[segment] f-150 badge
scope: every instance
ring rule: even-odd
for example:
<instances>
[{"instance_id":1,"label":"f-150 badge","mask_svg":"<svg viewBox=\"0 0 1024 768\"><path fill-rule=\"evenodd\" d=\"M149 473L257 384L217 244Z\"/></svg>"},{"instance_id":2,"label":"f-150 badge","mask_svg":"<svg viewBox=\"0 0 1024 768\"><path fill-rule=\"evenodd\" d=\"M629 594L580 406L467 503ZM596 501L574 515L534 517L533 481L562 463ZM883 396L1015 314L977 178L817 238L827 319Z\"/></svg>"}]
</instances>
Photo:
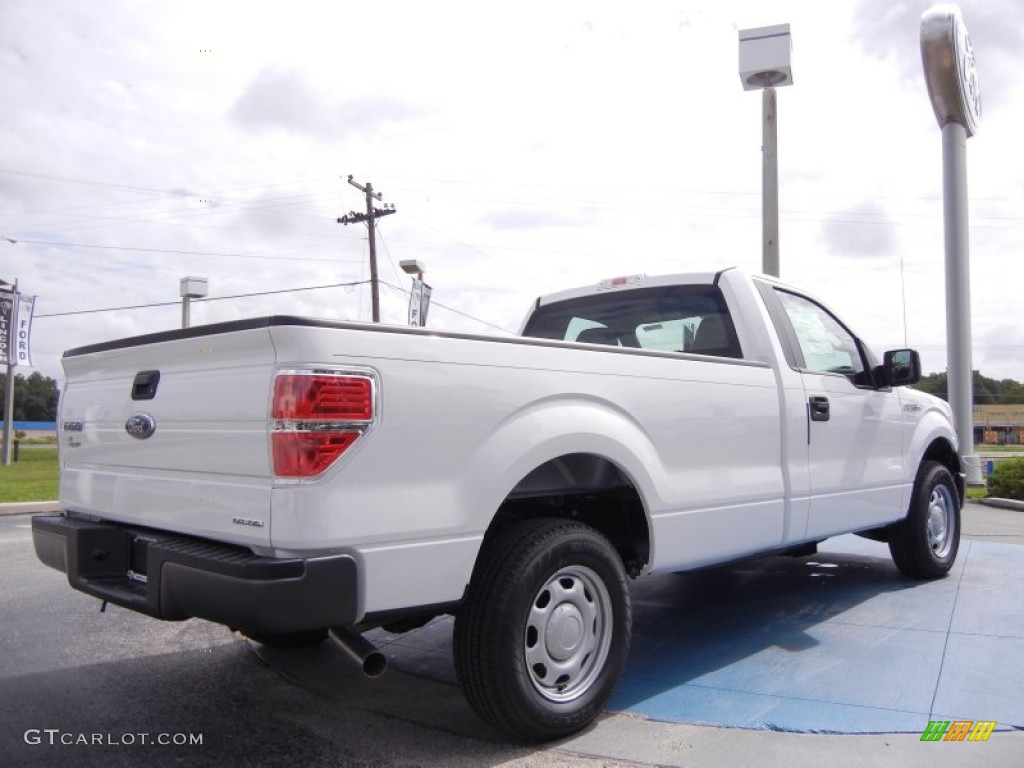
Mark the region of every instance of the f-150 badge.
<instances>
[{"instance_id":1,"label":"f-150 badge","mask_svg":"<svg viewBox=\"0 0 1024 768\"><path fill-rule=\"evenodd\" d=\"M134 438L141 440L147 439L153 435L156 429L156 423L153 417L145 413L136 413L129 417L125 424L125 429L128 434Z\"/></svg>"}]
</instances>

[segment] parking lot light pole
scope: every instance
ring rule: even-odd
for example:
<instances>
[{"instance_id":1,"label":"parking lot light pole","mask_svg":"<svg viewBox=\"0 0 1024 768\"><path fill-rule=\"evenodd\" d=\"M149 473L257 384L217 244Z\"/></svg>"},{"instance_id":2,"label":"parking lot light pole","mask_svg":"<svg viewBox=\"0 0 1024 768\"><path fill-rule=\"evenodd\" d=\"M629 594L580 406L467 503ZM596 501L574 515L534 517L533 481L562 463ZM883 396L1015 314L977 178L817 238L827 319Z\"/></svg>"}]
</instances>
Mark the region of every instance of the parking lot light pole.
<instances>
[{"instance_id":1,"label":"parking lot light pole","mask_svg":"<svg viewBox=\"0 0 1024 768\"><path fill-rule=\"evenodd\" d=\"M180 295L182 299L182 328L186 328L190 327L190 300L194 298L202 298L208 295L208 280L204 277L196 277L189 276L180 279Z\"/></svg>"},{"instance_id":2,"label":"parking lot light pole","mask_svg":"<svg viewBox=\"0 0 1024 768\"><path fill-rule=\"evenodd\" d=\"M777 110L776 87L792 85L790 28L787 24L739 31L739 73L744 90L762 90L762 272L776 277L780 276L777 138Z\"/></svg>"}]
</instances>

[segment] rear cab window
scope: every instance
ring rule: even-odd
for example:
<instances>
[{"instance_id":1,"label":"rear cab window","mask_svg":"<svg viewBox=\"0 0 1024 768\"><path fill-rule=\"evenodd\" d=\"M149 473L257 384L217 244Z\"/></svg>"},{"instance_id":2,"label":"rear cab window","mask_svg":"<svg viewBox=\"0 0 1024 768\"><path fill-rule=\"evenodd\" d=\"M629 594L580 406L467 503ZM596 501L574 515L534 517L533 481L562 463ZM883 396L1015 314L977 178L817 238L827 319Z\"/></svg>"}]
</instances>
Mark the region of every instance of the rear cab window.
<instances>
[{"instance_id":1,"label":"rear cab window","mask_svg":"<svg viewBox=\"0 0 1024 768\"><path fill-rule=\"evenodd\" d=\"M604 292L539 307L530 318L523 332L525 337L606 345L610 346L734 358L742 358L742 352L728 308L719 288L713 285L686 285L682 286L664 286Z\"/></svg>"}]
</instances>

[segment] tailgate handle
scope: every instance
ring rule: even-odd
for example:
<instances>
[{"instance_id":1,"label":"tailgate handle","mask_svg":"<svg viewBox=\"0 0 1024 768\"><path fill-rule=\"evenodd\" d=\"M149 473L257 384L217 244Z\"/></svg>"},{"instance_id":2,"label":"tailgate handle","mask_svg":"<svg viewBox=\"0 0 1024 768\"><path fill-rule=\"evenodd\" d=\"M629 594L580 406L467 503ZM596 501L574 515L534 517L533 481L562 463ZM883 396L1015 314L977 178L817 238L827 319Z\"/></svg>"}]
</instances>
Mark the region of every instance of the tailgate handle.
<instances>
[{"instance_id":1,"label":"tailgate handle","mask_svg":"<svg viewBox=\"0 0 1024 768\"><path fill-rule=\"evenodd\" d=\"M133 381L131 396L131 400L149 400L155 397L160 377L160 370L151 370L149 371L141 371L136 374Z\"/></svg>"}]
</instances>

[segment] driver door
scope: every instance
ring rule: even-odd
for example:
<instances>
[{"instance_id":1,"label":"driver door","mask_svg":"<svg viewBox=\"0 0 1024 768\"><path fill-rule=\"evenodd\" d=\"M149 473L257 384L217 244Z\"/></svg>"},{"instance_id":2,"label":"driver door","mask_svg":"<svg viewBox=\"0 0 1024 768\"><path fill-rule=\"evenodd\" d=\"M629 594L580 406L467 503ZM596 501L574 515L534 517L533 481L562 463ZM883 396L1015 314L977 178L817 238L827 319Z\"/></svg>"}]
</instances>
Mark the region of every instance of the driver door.
<instances>
[{"instance_id":1,"label":"driver door","mask_svg":"<svg viewBox=\"0 0 1024 768\"><path fill-rule=\"evenodd\" d=\"M875 388L871 374L872 363L864 346L832 313L814 300L780 288L774 288L788 332L790 365L800 373L806 399L810 497L806 539L881 525L897 517L903 505L904 479L901 424L902 414L899 393L891 388Z\"/></svg>"}]
</instances>

